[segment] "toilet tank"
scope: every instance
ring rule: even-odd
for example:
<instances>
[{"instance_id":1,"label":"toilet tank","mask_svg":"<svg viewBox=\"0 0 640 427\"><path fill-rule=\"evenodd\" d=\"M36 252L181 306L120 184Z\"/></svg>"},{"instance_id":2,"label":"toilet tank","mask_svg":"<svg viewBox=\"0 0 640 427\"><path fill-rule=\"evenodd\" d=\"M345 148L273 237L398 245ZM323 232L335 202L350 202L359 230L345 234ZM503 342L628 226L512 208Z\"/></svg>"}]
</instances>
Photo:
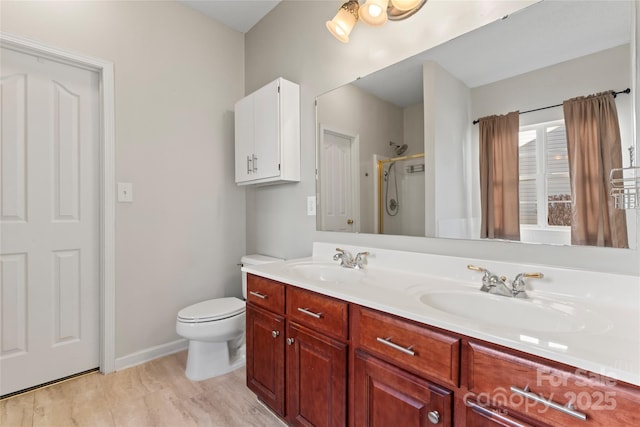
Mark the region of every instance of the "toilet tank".
<instances>
[{"instance_id":1,"label":"toilet tank","mask_svg":"<svg viewBox=\"0 0 640 427\"><path fill-rule=\"evenodd\" d=\"M252 255L246 255L241 258L241 266L250 265L259 265L281 261L284 259L258 254L254 254ZM247 273L242 271L242 293L244 298L246 299L247 293Z\"/></svg>"}]
</instances>

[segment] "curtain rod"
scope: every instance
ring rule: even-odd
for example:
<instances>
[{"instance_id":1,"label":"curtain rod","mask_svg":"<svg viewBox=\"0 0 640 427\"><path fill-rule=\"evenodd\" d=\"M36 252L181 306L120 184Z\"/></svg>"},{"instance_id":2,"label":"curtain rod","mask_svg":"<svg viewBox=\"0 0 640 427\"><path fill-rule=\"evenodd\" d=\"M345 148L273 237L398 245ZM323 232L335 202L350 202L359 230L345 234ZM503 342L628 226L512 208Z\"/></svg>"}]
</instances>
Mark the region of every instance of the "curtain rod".
<instances>
[{"instance_id":1,"label":"curtain rod","mask_svg":"<svg viewBox=\"0 0 640 427\"><path fill-rule=\"evenodd\" d=\"M524 111L518 114L522 114L539 111L543 110L562 106L564 104L557 104L555 105L550 106ZM627 89L620 91L609 91L613 93L614 98L619 94L628 94L632 91L628 87ZM478 123L479 123L480 119L477 119L472 122L474 125Z\"/></svg>"}]
</instances>

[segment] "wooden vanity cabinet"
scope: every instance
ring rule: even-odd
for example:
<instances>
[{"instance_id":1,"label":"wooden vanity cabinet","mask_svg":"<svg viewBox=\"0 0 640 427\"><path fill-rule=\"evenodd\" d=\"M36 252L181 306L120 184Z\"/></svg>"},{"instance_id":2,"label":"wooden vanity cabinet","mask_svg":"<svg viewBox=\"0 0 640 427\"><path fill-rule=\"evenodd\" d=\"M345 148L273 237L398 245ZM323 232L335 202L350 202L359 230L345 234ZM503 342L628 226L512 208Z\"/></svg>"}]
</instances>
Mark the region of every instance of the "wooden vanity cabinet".
<instances>
[{"instance_id":1,"label":"wooden vanity cabinet","mask_svg":"<svg viewBox=\"0 0 640 427\"><path fill-rule=\"evenodd\" d=\"M290 424L296 426L342 427L347 425L347 372L348 350L348 303L250 274L247 278L247 385L262 401Z\"/></svg>"},{"instance_id":2,"label":"wooden vanity cabinet","mask_svg":"<svg viewBox=\"0 0 640 427\"><path fill-rule=\"evenodd\" d=\"M280 416L285 417L285 318L285 284L249 274L247 278L246 335L246 368L247 386L268 406Z\"/></svg>"},{"instance_id":3,"label":"wooden vanity cabinet","mask_svg":"<svg viewBox=\"0 0 640 427\"><path fill-rule=\"evenodd\" d=\"M459 382L460 338L390 315L362 307L352 306L352 343L355 350L352 400L354 426L400 425L405 426L425 426L430 425L453 426L453 392L443 386L457 388Z\"/></svg>"},{"instance_id":4,"label":"wooden vanity cabinet","mask_svg":"<svg viewBox=\"0 0 640 427\"><path fill-rule=\"evenodd\" d=\"M298 426L338 427L347 425L347 378L349 307L348 303L312 292L289 286L286 293L287 333L286 367L287 383L287 420L290 424Z\"/></svg>"},{"instance_id":5,"label":"wooden vanity cabinet","mask_svg":"<svg viewBox=\"0 0 640 427\"><path fill-rule=\"evenodd\" d=\"M353 408L354 426L385 426L424 427L432 425L447 426L453 425L453 414L452 409L453 393L448 390L381 360L361 350L356 350L354 367Z\"/></svg>"},{"instance_id":6,"label":"wooden vanity cabinet","mask_svg":"<svg viewBox=\"0 0 640 427\"><path fill-rule=\"evenodd\" d=\"M441 384L452 387L459 387L460 337L452 334L446 333L403 319L373 310L361 307L357 307L352 310L353 345L356 349L360 348L406 370L411 371L420 376L437 380Z\"/></svg>"},{"instance_id":7,"label":"wooden vanity cabinet","mask_svg":"<svg viewBox=\"0 0 640 427\"><path fill-rule=\"evenodd\" d=\"M248 302L246 309L246 367L247 387L251 390L268 406L280 416L285 417L285 320L283 316L261 309Z\"/></svg>"},{"instance_id":8,"label":"wooden vanity cabinet","mask_svg":"<svg viewBox=\"0 0 640 427\"><path fill-rule=\"evenodd\" d=\"M640 426L640 388L556 362L451 332L275 281L249 274L247 309L247 385L258 397L291 425L327 427L395 426L536 426ZM585 416L583 420L533 400L530 395L555 402L559 408L571 403L575 411Z\"/></svg>"},{"instance_id":9,"label":"wooden vanity cabinet","mask_svg":"<svg viewBox=\"0 0 640 427\"><path fill-rule=\"evenodd\" d=\"M575 426L640 426L640 391L635 387L620 383L609 378L579 369L574 369L562 364L483 342L471 340L467 344L467 396L471 402L468 406L467 412L482 413L484 409L518 418L529 419L532 425ZM537 397L557 404L559 408L550 407L535 400ZM561 411L569 405L576 412L575 416Z\"/></svg>"},{"instance_id":10,"label":"wooden vanity cabinet","mask_svg":"<svg viewBox=\"0 0 640 427\"><path fill-rule=\"evenodd\" d=\"M347 362L348 352L346 344L315 332L290 321L287 328L286 373L287 381L287 420L291 425L302 426L345 426L347 418Z\"/></svg>"}]
</instances>

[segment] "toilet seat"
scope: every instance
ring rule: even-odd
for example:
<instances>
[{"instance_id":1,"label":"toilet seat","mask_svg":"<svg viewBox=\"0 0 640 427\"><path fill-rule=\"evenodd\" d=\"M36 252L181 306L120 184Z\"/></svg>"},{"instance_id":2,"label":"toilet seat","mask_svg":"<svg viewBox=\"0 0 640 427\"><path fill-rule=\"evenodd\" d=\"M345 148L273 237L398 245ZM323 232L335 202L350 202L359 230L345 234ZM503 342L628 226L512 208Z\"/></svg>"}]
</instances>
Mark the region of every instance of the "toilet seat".
<instances>
[{"instance_id":1,"label":"toilet seat","mask_svg":"<svg viewBox=\"0 0 640 427\"><path fill-rule=\"evenodd\" d=\"M179 322L188 323L198 323L211 322L235 316L245 311L245 302L239 298L231 297L213 299L194 304L179 311L177 318Z\"/></svg>"}]
</instances>

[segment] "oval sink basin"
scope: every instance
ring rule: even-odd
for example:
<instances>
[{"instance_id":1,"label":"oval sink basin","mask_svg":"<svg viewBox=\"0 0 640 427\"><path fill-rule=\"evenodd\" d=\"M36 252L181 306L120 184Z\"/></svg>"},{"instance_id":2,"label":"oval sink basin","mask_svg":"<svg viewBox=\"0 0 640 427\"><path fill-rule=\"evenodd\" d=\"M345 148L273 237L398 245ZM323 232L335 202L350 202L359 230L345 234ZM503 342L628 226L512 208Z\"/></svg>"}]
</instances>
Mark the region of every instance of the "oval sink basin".
<instances>
[{"instance_id":1,"label":"oval sink basin","mask_svg":"<svg viewBox=\"0 0 640 427\"><path fill-rule=\"evenodd\" d=\"M337 264L315 263L304 263L290 266L291 270L296 273L309 280L338 283L360 281L364 275L363 270L352 269L341 267Z\"/></svg>"},{"instance_id":2,"label":"oval sink basin","mask_svg":"<svg viewBox=\"0 0 640 427\"><path fill-rule=\"evenodd\" d=\"M580 331L591 332L599 332L607 330L610 326L606 319L589 310L566 304L534 298L522 299L512 298L494 295L478 291L442 291L423 294L419 298L422 303L435 309L452 315L486 324L515 329L543 332L572 333Z\"/></svg>"}]
</instances>

